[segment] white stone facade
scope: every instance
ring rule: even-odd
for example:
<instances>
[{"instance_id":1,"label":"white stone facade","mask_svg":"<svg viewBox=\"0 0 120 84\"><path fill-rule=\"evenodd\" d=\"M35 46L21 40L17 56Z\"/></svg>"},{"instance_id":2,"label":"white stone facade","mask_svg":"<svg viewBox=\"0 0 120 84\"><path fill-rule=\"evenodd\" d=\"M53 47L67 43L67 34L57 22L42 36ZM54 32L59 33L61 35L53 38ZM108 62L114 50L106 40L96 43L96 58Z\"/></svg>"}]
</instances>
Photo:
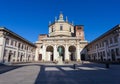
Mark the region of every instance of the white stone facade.
<instances>
[{"instance_id":1,"label":"white stone facade","mask_svg":"<svg viewBox=\"0 0 120 84\"><path fill-rule=\"evenodd\" d=\"M0 63L14 63L25 62L29 62L34 61L35 57L35 52L36 46L23 38L15 33L3 27L0 27Z\"/></svg>"},{"instance_id":2,"label":"white stone facade","mask_svg":"<svg viewBox=\"0 0 120 84\"><path fill-rule=\"evenodd\" d=\"M36 43L37 48L36 51L36 61L49 61L58 62L62 59L63 62L76 61L81 61L81 54L82 54L81 52L83 48L87 45L87 41L84 38L84 33L83 26L81 25L75 26L72 24L68 22L67 17L65 22L63 15L64 14L60 14L58 21L55 17L55 22L49 24L49 33L48 35L44 34L41 34L39 37L37 42ZM61 55L59 49L61 48Z\"/></svg>"},{"instance_id":3,"label":"white stone facade","mask_svg":"<svg viewBox=\"0 0 120 84\"><path fill-rule=\"evenodd\" d=\"M96 39L92 42L87 45L86 47L86 51L85 55L86 53L86 57L88 60L97 61L109 61L116 62L120 61L120 25L118 25L116 26L107 32Z\"/></svg>"},{"instance_id":4,"label":"white stone facade","mask_svg":"<svg viewBox=\"0 0 120 84\"><path fill-rule=\"evenodd\" d=\"M65 21L63 15L63 14L60 14L58 20L56 17L55 20L53 23L49 23L49 34L40 34L38 40L35 44L34 44L30 42L13 32L4 27L0 27L0 63L10 63L29 62L38 61L47 62L45 61L58 62L60 61L65 62L76 61L80 61L83 59L95 61L120 61L120 25L118 25L113 28L90 43L88 44L89 43L85 40L84 31L83 25L75 25L74 27L73 23L69 23L67 18L67 16Z\"/></svg>"}]
</instances>

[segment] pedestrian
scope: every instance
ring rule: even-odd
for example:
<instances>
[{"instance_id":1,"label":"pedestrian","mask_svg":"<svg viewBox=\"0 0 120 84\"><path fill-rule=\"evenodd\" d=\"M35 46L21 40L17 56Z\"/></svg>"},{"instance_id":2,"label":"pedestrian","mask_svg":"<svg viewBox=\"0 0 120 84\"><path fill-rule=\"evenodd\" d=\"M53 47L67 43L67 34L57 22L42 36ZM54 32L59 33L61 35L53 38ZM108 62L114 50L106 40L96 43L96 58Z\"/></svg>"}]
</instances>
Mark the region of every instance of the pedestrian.
<instances>
[{"instance_id":1,"label":"pedestrian","mask_svg":"<svg viewBox=\"0 0 120 84\"><path fill-rule=\"evenodd\" d=\"M73 64L73 68L76 69L77 65L78 64Z\"/></svg>"}]
</instances>

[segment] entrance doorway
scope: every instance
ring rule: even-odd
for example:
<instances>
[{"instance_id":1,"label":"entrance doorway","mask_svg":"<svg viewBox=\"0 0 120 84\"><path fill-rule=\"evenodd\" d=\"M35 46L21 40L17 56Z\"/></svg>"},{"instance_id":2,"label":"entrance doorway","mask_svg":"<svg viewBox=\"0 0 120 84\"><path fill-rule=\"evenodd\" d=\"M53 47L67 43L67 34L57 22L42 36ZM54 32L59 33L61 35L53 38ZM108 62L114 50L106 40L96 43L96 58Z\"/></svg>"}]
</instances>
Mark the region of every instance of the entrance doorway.
<instances>
[{"instance_id":1,"label":"entrance doorway","mask_svg":"<svg viewBox=\"0 0 120 84\"><path fill-rule=\"evenodd\" d=\"M10 51L8 57L8 62L11 62L12 51Z\"/></svg>"},{"instance_id":2,"label":"entrance doorway","mask_svg":"<svg viewBox=\"0 0 120 84\"><path fill-rule=\"evenodd\" d=\"M70 57L71 62L72 61L76 61L76 47L75 46L71 46L69 47Z\"/></svg>"},{"instance_id":3,"label":"entrance doorway","mask_svg":"<svg viewBox=\"0 0 120 84\"><path fill-rule=\"evenodd\" d=\"M53 51L54 51L52 46L48 46L46 49L47 55L49 59L50 57L50 61L53 61L54 60Z\"/></svg>"},{"instance_id":4,"label":"entrance doorway","mask_svg":"<svg viewBox=\"0 0 120 84\"><path fill-rule=\"evenodd\" d=\"M42 59L42 54L39 54L38 60L41 61Z\"/></svg>"}]
</instances>

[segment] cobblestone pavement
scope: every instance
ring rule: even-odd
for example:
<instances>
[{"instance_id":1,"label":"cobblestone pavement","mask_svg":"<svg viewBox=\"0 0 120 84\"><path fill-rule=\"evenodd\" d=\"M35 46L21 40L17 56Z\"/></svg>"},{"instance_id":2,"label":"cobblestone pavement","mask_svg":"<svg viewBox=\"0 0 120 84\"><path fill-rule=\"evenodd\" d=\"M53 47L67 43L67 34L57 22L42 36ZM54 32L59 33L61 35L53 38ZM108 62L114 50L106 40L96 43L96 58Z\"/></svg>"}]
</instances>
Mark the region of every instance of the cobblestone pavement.
<instances>
[{"instance_id":1,"label":"cobblestone pavement","mask_svg":"<svg viewBox=\"0 0 120 84\"><path fill-rule=\"evenodd\" d=\"M33 64L29 64L27 65L11 71L5 72L7 73L0 74L0 84L120 84L120 65L110 65L110 68L108 69L105 68L105 65L101 64L95 64L91 63L93 64L87 64L77 65L77 66L74 70L73 65L55 65Z\"/></svg>"}]
</instances>

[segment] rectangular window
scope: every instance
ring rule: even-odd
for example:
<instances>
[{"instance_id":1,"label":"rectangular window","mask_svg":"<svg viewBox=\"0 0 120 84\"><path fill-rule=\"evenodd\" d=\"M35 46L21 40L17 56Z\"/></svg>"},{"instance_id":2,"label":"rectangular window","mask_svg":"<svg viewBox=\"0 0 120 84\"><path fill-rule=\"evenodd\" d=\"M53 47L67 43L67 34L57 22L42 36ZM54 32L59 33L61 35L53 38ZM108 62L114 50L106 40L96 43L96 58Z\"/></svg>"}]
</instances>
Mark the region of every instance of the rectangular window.
<instances>
[{"instance_id":1,"label":"rectangular window","mask_svg":"<svg viewBox=\"0 0 120 84\"><path fill-rule=\"evenodd\" d=\"M104 42L102 42L102 47L104 47Z\"/></svg>"},{"instance_id":2,"label":"rectangular window","mask_svg":"<svg viewBox=\"0 0 120 84\"><path fill-rule=\"evenodd\" d=\"M18 48L20 48L20 42L18 45Z\"/></svg>"},{"instance_id":3,"label":"rectangular window","mask_svg":"<svg viewBox=\"0 0 120 84\"><path fill-rule=\"evenodd\" d=\"M109 46L108 40L105 41L107 46L108 44Z\"/></svg>"},{"instance_id":4,"label":"rectangular window","mask_svg":"<svg viewBox=\"0 0 120 84\"><path fill-rule=\"evenodd\" d=\"M77 30L78 28L78 30L82 29L82 28L78 26Z\"/></svg>"},{"instance_id":5,"label":"rectangular window","mask_svg":"<svg viewBox=\"0 0 120 84\"><path fill-rule=\"evenodd\" d=\"M113 42L112 38L110 38L110 44L114 43Z\"/></svg>"},{"instance_id":6,"label":"rectangular window","mask_svg":"<svg viewBox=\"0 0 120 84\"><path fill-rule=\"evenodd\" d=\"M53 31L53 27L51 31L52 33Z\"/></svg>"},{"instance_id":7,"label":"rectangular window","mask_svg":"<svg viewBox=\"0 0 120 84\"><path fill-rule=\"evenodd\" d=\"M6 42L6 44L10 45L9 44L9 39L7 37Z\"/></svg>"},{"instance_id":8,"label":"rectangular window","mask_svg":"<svg viewBox=\"0 0 120 84\"><path fill-rule=\"evenodd\" d=\"M5 48L4 55L5 56L7 56L7 50Z\"/></svg>"},{"instance_id":9,"label":"rectangular window","mask_svg":"<svg viewBox=\"0 0 120 84\"><path fill-rule=\"evenodd\" d=\"M119 48L116 48L115 51L116 51L116 55L119 56Z\"/></svg>"},{"instance_id":10,"label":"rectangular window","mask_svg":"<svg viewBox=\"0 0 120 84\"><path fill-rule=\"evenodd\" d=\"M69 29L69 32L71 32L71 26Z\"/></svg>"},{"instance_id":11,"label":"rectangular window","mask_svg":"<svg viewBox=\"0 0 120 84\"><path fill-rule=\"evenodd\" d=\"M61 24L60 29L61 32L63 30L63 26Z\"/></svg>"},{"instance_id":12,"label":"rectangular window","mask_svg":"<svg viewBox=\"0 0 120 84\"><path fill-rule=\"evenodd\" d=\"M23 44L21 44L21 49L23 49Z\"/></svg>"},{"instance_id":13,"label":"rectangular window","mask_svg":"<svg viewBox=\"0 0 120 84\"><path fill-rule=\"evenodd\" d=\"M108 51L107 52L107 56L110 56L110 52L111 54L110 50Z\"/></svg>"},{"instance_id":14,"label":"rectangular window","mask_svg":"<svg viewBox=\"0 0 120 84\"><path fill-rule=\"evenodd\" d=\"M27 45L27 49L28 51L28 47Z\"/></svg>"},{"instance_id":15,"label":"rectangular window","mask_svg":"<svg viewBox=\"0 0 120 84\"><path fill-rule=\"evenodd\" d=\"M15 47L17 47L17 41L15 41Z\"/></svg>"},{"instance_id":16,"label":"rectangular window","mask_svg":"<svg viewBox=\"0 0 120 84\"><path fill-rule=\"evenodd\" d=\"M100 55L98 51L98 53L98 58Z\"/></svg>"},{"instance_id":17,"label":"rectangular window","mask_svg":"<svg viewBox=\"0 0 120 84\"><path fill-rule=\"evenodd\" d=\"M118 36L115 36L114 39L114 43L118 43Z\"/></svg>"},{"instance_id":18,"label":"rectangular window","mask_svg":"<svg viewBox=\"0 0 120 84\"><path fill-rule=\"evenodd\" d=\"M18 52L18 58L20 56L20 52Z\"/></svg>"},{"instance_id":19,"label":"rectangular window","mask_svg":"<svg viewBox=\"0 0 120 84\"><path fill-rule=\"evenodd\" d=\"M105 58L105 51L103 51L103 55Z\"/></svg>"},{"instance_id":20,"label":"rectangular window","mask_svg":"<svg viewBox=\"0 0 120 84\"><path fill-rule=\"evenodd\" d=\"M101 42L100 44L100 49L101 47Z\"/></svg>"},{"instance_id":21,"label":"rectangular window","mask_svg":"<svg viewBox=\"0 0 120 84\"><path fill-rule=\"evenodd\" d=\"M14 41L12 39L11 41L11 45L13 45Z\"/></svg>"},{"instance_id":22,"label":"rectangular window","mask_svg":"<svg viewBox=\"0 0 120 84\"><path fill-rule=\"evenodd\" d=\"M17 56L16 55L16 51L14 51L14 53L13 57Z\"/></svg>"}]
</instances>

